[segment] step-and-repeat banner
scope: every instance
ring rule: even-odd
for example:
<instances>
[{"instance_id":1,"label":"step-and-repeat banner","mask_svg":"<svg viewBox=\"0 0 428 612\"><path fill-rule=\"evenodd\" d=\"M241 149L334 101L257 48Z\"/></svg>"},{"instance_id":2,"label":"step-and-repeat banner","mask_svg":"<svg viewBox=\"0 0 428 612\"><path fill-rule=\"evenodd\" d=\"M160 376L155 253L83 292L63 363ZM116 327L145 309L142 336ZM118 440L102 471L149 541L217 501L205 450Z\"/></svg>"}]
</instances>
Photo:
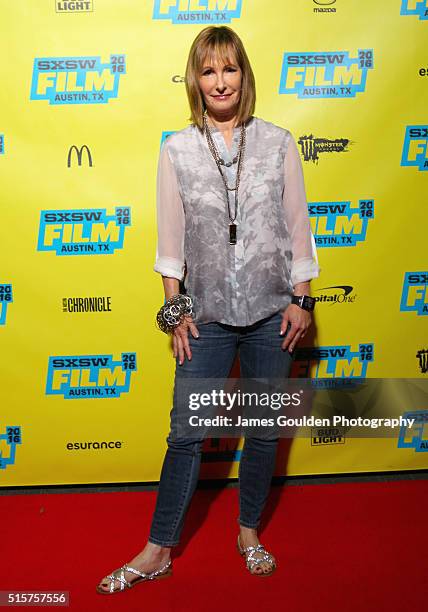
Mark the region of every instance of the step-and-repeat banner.
<instances>
[{"instance_id":1,"label":"step-and-repeat banner","mask_svg":"<svg viewBox=\"0 0 428 612\"><path fill-rule=\"evenodd\" d=\"M117 0L1 2L0 174L1 194L0 253L0 363L2 391L0 417L0 485L157 481L165 451L171 405L174 367L169 339L156 328L154 316L163 302L162 278L153 271L156 248L155 190L157 162L162 139L190 123L183 75L190 46L198 32L208 25L230 25L243 40L256 76L257 102L255 115L289 129L297 141L304 169L309 210L322 273L311 285L317 304L313 331L296 353L293 376L316 378L427 378L427 314L426 202L428 166L427 60L428 0L358 0ZM312 437L281 441L276 473L293 475L415 469L428 467L427 412L420 412L420 426L385 439L356 439L339 430L314 430ZM200 477L236 477L242 440L206 439ZM408 404L402 413L423 408Z\"/></svg>"}]
</instances>

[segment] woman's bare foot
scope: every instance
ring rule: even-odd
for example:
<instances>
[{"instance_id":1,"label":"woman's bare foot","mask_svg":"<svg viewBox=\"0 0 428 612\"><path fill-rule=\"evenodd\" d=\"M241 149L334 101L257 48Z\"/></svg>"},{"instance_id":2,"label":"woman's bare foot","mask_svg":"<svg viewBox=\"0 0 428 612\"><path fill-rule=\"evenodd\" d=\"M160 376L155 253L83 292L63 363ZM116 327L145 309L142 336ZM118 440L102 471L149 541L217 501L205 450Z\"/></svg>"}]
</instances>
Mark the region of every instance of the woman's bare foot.
<instances>
[{"instance_id":1,"label":"woman's bare foot","mask_svg":"<svg viewBox=\"0 0 428 612\"><path fill-rule=\"evenodd\" d=\"M256 546L260 543L258 538L256 529L252 529L245 527L241 525L239 539L241 547L245 548L249 546ZM252 573L270 573L272 569L272 565L266 561L264 561L258 565L253 568ZM253 559L259 559L263 558L263 552L255 552ZM272 554L273 561L276 563L275 559Z\"/></svg>"},{"instance_id":2,"label":"woman's bare foot","mask_svg":"<svg viewBox=\"0 0 428 612\"><path fill-rule=\"evenodd\" d=\"M147 541L145 548L136 556L131 560L127 562L128 565L142 572L148 573L159 569L165 565L170 559L171 547L162 547ZM99 587L103 590L110 591L110 585L111 581L107 576L99 583ZM139 577L137 575L125 570L124 577L130 583ZM114 590L120 589L120 581L116 579L114 582Z\"/></svg>"}]
</instances>

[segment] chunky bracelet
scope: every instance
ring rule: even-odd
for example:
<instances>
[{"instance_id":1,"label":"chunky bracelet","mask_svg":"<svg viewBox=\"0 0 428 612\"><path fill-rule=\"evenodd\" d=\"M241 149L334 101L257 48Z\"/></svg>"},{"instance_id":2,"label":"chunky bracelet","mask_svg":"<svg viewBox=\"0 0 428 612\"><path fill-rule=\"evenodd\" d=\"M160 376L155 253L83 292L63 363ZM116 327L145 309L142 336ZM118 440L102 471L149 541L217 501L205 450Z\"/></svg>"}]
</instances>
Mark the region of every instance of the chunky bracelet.
<instances>
[{"instance_id":1,"label":"chunky bracelet","mask_svg":"<svg viewBox=\"0 0 428 612\"><path fill-rule=\"evenodd\" d=\"M157 322L159 329L165 333L170 333L182 322L184 317L193 315L193 309L192 311L193 302L191 296L180 294L178 294L171 297L160 309L157 314Z\"/></svg>"}]
</instances>

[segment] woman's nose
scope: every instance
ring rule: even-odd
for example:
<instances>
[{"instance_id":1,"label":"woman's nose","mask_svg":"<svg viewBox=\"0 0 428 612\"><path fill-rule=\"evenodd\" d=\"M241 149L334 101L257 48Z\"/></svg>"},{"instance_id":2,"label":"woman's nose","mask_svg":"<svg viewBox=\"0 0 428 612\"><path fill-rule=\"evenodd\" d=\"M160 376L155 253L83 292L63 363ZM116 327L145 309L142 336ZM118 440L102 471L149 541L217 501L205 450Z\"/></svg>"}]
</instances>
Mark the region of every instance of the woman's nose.
<instances>
[{"instance_id":1,"label":"woman's nose","mask_svg":"<svg viewBox=\"0 0 428 612\"><path fill-rule=\"evenodd\" d=\"M223 75L221 74L219 75L217 75L217 79L216 88L220 93L224 91L226 88L226 86L224 82Z\"/></svg>"}]
</instances>

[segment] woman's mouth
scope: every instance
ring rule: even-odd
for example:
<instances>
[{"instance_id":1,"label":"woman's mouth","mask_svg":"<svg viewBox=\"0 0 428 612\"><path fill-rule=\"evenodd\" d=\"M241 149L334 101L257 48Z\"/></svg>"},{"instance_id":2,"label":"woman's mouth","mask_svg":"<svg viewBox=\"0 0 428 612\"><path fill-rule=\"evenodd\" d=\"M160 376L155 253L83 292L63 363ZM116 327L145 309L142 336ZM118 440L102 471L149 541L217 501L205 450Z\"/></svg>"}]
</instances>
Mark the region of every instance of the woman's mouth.
<instances>
[{"instance_id":1,"label":"woman's mouth","mask_svg":"<svg viewBox=\"0 0 428 612\"><path fill-rule=\"evenodd\" d=\"M228 99L231 95L232 94L223 94L219 95L214 95L213 97L217 100L224 100Z\"/></svg>"}]
</instances>

